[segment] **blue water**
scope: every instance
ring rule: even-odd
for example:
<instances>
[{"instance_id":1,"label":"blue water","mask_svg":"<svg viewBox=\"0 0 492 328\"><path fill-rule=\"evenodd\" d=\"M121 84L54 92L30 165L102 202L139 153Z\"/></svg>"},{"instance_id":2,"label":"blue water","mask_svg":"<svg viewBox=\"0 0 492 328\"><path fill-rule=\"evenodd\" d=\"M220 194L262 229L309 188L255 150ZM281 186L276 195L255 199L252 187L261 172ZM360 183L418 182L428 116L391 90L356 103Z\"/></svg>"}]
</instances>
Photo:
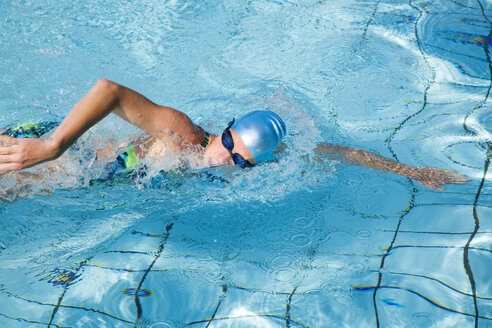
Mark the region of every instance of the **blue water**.
<instances>
[{"instance_id":1,"label":"blue water","mask_svg":"<svg viewBox=\"0 0 492 328\"><path fill-rule=\"evenodd\" d=\"M62 118L99 78L105 77L139 91L157 103L175 107L212 132L219 133L231 119L254 109L268 109L278 112L288 124L287 149L274 161L246 171L198 169L193 176L172 178L160 189L147 189L141 183L87 186L97 167L97 162L80 163L77 151L71 150L62 157L63 173L46 173L44 182L33 182L30 190L18 192L24 199L0 204L0 327L9 327L437 327L492 327L491 244L492 193L488 168L492 144L492 117L490 113L492 2L484 0L402 1L157 1L6 1L0 3L0 126ZM414 166L433 166L455 170L471 179L469 184L449 186L444 192L432 191L404 177L332 161L316 162L313 152L316 143L326 141L366 149ZM139 132L112 115L84 136L81 144L88 148L102 146L108 139L129 140ZM157 165L168 170L177 164L171 155ZM12 186L13 176L1 175L2 189Z\"/></svg>"}]
</instances>

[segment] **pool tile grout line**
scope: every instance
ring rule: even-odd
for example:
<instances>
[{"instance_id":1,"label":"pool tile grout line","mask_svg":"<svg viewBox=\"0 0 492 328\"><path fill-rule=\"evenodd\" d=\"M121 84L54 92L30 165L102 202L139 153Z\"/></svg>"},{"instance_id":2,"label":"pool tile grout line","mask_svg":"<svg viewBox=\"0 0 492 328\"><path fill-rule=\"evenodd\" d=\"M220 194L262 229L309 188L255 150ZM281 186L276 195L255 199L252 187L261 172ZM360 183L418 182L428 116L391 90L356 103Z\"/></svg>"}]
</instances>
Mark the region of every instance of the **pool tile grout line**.
<instances>
[{"instance_id":1,"label":"pool tile grout line","mask_svg":"<svg viewBox=\"0 0 492 328\"><path fill-rule=\"evenodd\" d=\"M469 258L469 250L472 242L480 227L480 221L477 210L479 198L484 185L490 162L492 150L492 141L488 140L486 143L486 157L484 165L483 174L481 181L475 196L473 207L474 230L464 247L463 256L463 263L465 271L469 279L472 291L475 311L475 328L478 328L478 322L480 317L478 308L478 304L476 292L476 283L474 277L473 271L470 265ZM489 67L489 77L490 83L483 100L476 106L472 110L468 112L463 121L463 127L466 133L476 136L476 132L469 129L467 125L467 121L468 117L478 110L484 107L488 100L492 85L492 64L488 48L492 35L492 23L485 13L484 8L480 0L476 0L479 6L483 17L489 23L490 27L489 33L484 43L483 48Z\"/></svg>"},{"instance_id":2,"label":"pool tile grout line","mask_svg":"<svg viewBox=\"0 0 492 328\"><path fill-rule=\"evenodd\" d=\"M18 317L14 317L7 315L3 313L0 313L0 316L8 319L17 321L22 322L35 324L42 325L49 325L49 323L42 322L33 320L29 320L24 318ZM65 327L52 323L50 324L54 326L57 328L72 328L70 327Z\"/></svg>"},{"instance_id":3,"label":"pool tile grout line","mask_svg":"<svg viewBox=\"0 0 492 328\"><path fill-rule=\"evenodd\" d=\"M477 7L468 6L456 0L451 0L451 1L460 6L466 8L473 9L477 10L475 9L481 9ZM483 11L483 6L482 9Z\"/></svg>"},{"instance_id":4,"label":"pool tile grout line","mask_svg":"<svg viewBox=\"0 0 492 328\"><path fill-rule=\"evenodd\" d=\"M423 58L424 62L427 67L432 73L432 77L431 81L427 83L425 87L423 96L422 107L416 112L406 117L393 131L388 137L385 141L388 147L394 158L398 161L398 159L391 147L391 143L396 135L403 127L409 120L423 112L426 108L428 103L427 99L429 90L434 83L435 83L436 73L435 69L430 65L425 54L423 50L418 32L418 26L419 22L422 17L422 10L412 4L412 0L409 1L409 6L413 8L419 12L419 15L414 24L414 31L415 37L419 51Z\"/></svg>"},{"instance_id":5,"label":"pool tile grout line","mask_svg":"<svg viewBox=\"0 0 492 328\"><path fill-rule=\"evenodd\" d=\"M134 297L137 313L137 317L135 325L136 328L139 320L142 316L143 311L141 305L139 297L139 292L148 274L160 256L164 247L167 242L169 235L174 223L171 223L166 226L166 231L164 235L160 245L158 246L156 255L155 255L153 260L143 275L135 291L135 297Z\"/></svg>"},{"instance_id":6,"label":"pool tile grout line","mask_svg":"<svg viewBox=\"0 0 492 328\"><path fill-rule=\"evenodd\" d=\"M367 36L367 32L370 25L371 25L374 18L378 10L378 5L379 7L380 0L378 0L371 15L364 28L363 31L359 45L358 49L360 49L361 44L366 40ZM376 300L375 302L377 290L377 286L375 287L373 294L373 303L375 315L376 324L378 328L379 328L379 319L376 302ZM385 258L389 251L383 255L380 266L381 269L384 265ZM381 277L381 272L379 272L377 285L380 285L382 276ZM401 216L398 223L397 229L398 231L401 221ZM397 232L396 232L393 238L393 240L391 244L392 245L396 237ZM392 152L391 148L390 151Z\"/></svg>"},{"instance_id":7,"label":"pool tile grout line","mask_svg":"<svg viewBox=\"0 0 492 328\"><path fill-rule=\"evenodd\" d=\"M391 251L396 249L405 248L441 248L458 249L465 248L464 246L448 245L416 245L402 244L404 245L399 245L393 246L388 250ZM492 249L488 248L480 247L469 247L469 249L488 252L492 252Z\"/></svg>"},{"instance_id":8,"label":"pool tile grout line","mask_svg":"<svg viewBox=\"0 0 492 328\"><path fill-rule=\"evenodd\" d=\"M434 84L436 75L435 69L430 65L422 48L418 31L418 26L419 22L422 17L422 10L412 4L412 0L409 1L409 6L415 9L419 12L418 18L415 20L414 27L414 33L418 48L426 65L432 71L432 80L428 82L424 90L423 101L421 109L410 115L399 124L385 141L388 149L396 161L398 161L398 157L391 147L391 143L398 132L411 118L415 117L424 111L427 105L427 98L428 92L432 85ZM376 325L379 328L380 326L379 316L376 299L378 289L381 285L383 270L386 258L389 254L397 237L402 221L415 205L415 198L418 191L415 186L412 180L408 178L411 188L411 198L407 207L400 217L391 242L385 253L383 254L380 265L377 284L373 292L373 303Z\"/></svg>"},{"instance_id":9,"label":"pool tile grout line","mask_svg":"<svg viewBox=\"0 0 492 328\"><path fill-rule=\"evenodd\" d=\"M378 290L381 285L382 277L382 270L384 267L386 257L389 255L391 248L392 248L397 236L399 228L404 218L410 211L412 207L410 205L407 210L402 215L399 220L393 236L393 238L387 250L382 256L382 258L380 263L380 267L378 271L378 280L373 292L373 305L375 314L376 324L377 327L380 327L378 310L377 307L376 297L377 293ZM411 203L414 199L416 193L412 192L412 196Z\"/></svg>"},{"instance_id":10,"label":"pool tile grout line","mask_svg":"<svg viewBox=\"0 0 492 328\"><path fill-rule=\"evenodd\" d=\"M400 286L382 285L378 288L385 289L390 289L401 290L406 291L419 297L423 299L433 305L441 309L454 313L470 317L475 317L475 314L464 312L453 308L447 307L430 298L423 294L412 289ZM370 290L376 287L372 286L355 286L354 288L358 290ZM488 320L492 320L492 317L483 316L479 316L478 318Z\"/></svg>"},{"instance_id":11,"label":"pool tile grout line","mask_svg":"<svg viewBox=\"0 0 492 328\"><path fill-rule=\"evenodd\" d=\"M450 232L430 231L425 231L405 230L400 230L400 233L405 233L424 234L443 234L448 235L446 234L453 235L469 235L473 233L473 231L465 232ZM492 231L481 231L476 233L480 234L488 234L492 233ZM380 231L384 232L395 232L395 230L391 230L390 230L385 229Z\"/></svg>"},{"instance_id":12,"label":"pool tile grout line","mask_svg":"<svg viewBox=\"0 0 492 328\"><path fill-rule=\"evenodd\" d=\"M431 44L432 43L423 43L425 46L437 49L450 53L454 55L466 57L468 58L482 62L487 62L487 60L483 58L476 56L464 53L460 53L460 52L447 49L446 48Z\"/></svg>"},{"instance_id":13,"label":"pool tile grout line","mask_svg":"<svg viewBox=\"0 0 492 328\"><path fill-rule=\"evenodd\" d=\"M298 287L296 285L289 295L288 299L287 300L285 316L286 328L290 328L290 324L291 318L290 313L292 298L296 291Z\"/></svg>"},{"instance_id":14,"label":"pool tile grout line","mask_svg":"<svg viewBox=\"0 0 492 328\"><path fill-rule=\"evenodd\" d=\"M442 285L451 290L459 294L464 295L469 297L473 297L473 294L465 292L447 283L436 278L424 275L412 273L401 272L387 271L386 274L399 275L408 276L412 277L425 279L430 280L436 282L441 285ZM356 289L366 289L375 288L375 286L352 286ZM478 296L477 297L477 298L482 299L486 301L492 301L492 297ZM377 270L368 270L368 272L373 272L375 273L379 271Z\"/></svg>"},{"instance_id":15,"label":"pool tile grout line","mask_svg":"<svg viewBox=\"0 0 492 328\"><path fill-rule=\"evenodd\" d=\"M219 298L219 300L212 315L206 325L205 328L208 328L210 325L215 319L215 317L222 302L227 292L228 288L227 284L223 284L225 285L222 285L222 294Z\"/></svg>"},{"instance_id":16,"label":"pool tile grout line","mask_svg":"<svg viewBox=\"0 0 492 328\"><path fill-rule=\"evenodd\" d=\"M65 308L76 309L82 310L95 313L104 315L125 323L129 323L134 324L134 322L124 319L103 311L97 309L78 306L59 304L59 307ZM17 295L10 291L4 289L1 293L5 293L9 296L17 299L23 301L40 305L45 306L49 306L54 307L58 304L47 303L27 298ZM59 326L53 323L52 322L52 325ZM3 316L8 317L7 314ZM1 312L0 315L4 315ZM27 320L26 318L22 320ZM48 323L45 324L48 325Z\"/></svg>"},{"instance_id":17,"label":"pool tile grout line","mask_svg":"<svg viewBox=\"0 0 492 328\"><path fill-rule=\"evenodd\" d=\"M374 7L372 14L366 24L363 30L363 31L360 43L364 42L366 39L368 30L370 25L371 25L378 10L380 0L377 0L377 1Z\"/></svg>"},{"instance_id":18,"label":"pool tile grout line","mask_svg":"<svg viewBox=\"0 0 492 328\"><path fill-rule=\"evenodd\" d=\"M477 206L473 206L473 215L475 227L473 232L464 247L463 256L463 262L466 273L468 275L472 291L475 311L475 327L478 328L478 323L479 315L477 299L476 290L476 285L473 272L469 262L469 253L470 245L474 238L480 227L480 222L477 211ZM481 180L480 184L475 197L475 203L477 203L480 196L480 193L484 185L486 177L490 162L491 152L492 149L490 143L487 152L487 156L484 168L483 176Z\"/></svg>"},{"instance_id":19,"label":"pool tile grout line","mask_svg":"<svg viewBox=\"0 0 492 328\"><path fill-rule=\"evenodd\" d=\"M257 314L248 314L233 316L217 317L212 320L217 321L223 321L236 319L249 318L272 318L280 320L284 319L284 316L274 314L266 313L259 313ZM185 324L183 325L186 326L190 326L207 322L211 319L204 319L202 320L192 321ZM303 328L311 328L311 326L309 326L299 321L290 318L290 322L294 323L294 324Z\"/></svg>"},{"instance_id":20,"label":"pool tile grout line","mask_svg":"<svg viewBox=\"0 0 492 328\"><path fill-rule=\"evenodd\" d=\"M59 308L64 297L70 286L70 282L64 286L64 287L63 291L58 300L57 303L54 308L50 317L50 320L48 324L48 328L53 324L53 321ZM81 262L77 268L74 273L74 277L82 268L93 256L92 256Z\"/></svg>"},{"instance_id":21,"label":"pool tile grout line","mask_svg":"<svg viewBox=\"0 0 492 328\"><path fill-rule=\"evenodd\" d=\"M477 0L481 8L482 14L485 20L490 24L491 28L484 43L483 48L489 68L489 83L484 99L480 103L467 113L464 119L463 124L463 128L465 132L472 135L476 135L476 133L468 128L467 123L468 117L472 115L476 111L480 109L485 105L488 100L492 86L492 64L488 48L488 44L490 43L492 35L492 22L488 18L485 13L483 6L480 0Z\"/></svg>"}]
</instances>

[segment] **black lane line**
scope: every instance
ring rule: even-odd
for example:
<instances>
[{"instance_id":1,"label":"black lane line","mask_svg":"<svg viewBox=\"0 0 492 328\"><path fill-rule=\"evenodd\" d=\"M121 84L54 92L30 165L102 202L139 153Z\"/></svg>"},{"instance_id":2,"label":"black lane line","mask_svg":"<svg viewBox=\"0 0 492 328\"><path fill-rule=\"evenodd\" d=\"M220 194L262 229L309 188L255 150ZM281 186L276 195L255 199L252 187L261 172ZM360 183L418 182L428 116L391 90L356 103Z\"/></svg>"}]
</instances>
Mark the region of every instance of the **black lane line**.
<instances>
[{"instance_id":1,"label":"black lane line","mask_svg":"<svg viewBox=\"0 0 492 328\"><path fill-rule=\"evenodd\" d=\"M18 322L21 322L31 324L29 327L33 327L32 323L33 324L44 325L42 326L48 325L48 323L32 320L25 319L20 317L14 317L7 315L3 313L0 313L0 317L3 317L7 319L14 320ZM55 324L51 324L57 328L73 328L71 327L66 327Z\"/></svg>"},{"instance_id":2,"label":"black lane line","mask_svg":"<svg viewBox=\"0 0 492 328\"><path fill-rule=\"evenodd\" d=\"M373 10L372 14L366 24L363 30L363 33L361 39L361 43L365 41L366 39L367 32L370 25L371 25L378 10L380 0L378 0L375 5Z\"/></svg>"},{"instance_id":3,"label":"black lane line","mask_svg":"<svg viewBox=\"0 0 492 328\"><path fill-rule=\"evenodd\" d=\"M478 327L479 314L477 301L476 288L476 284L474 278L473 272L470 265L469 260L469 249L470 245L478 231L480 227L480 222L477 211L477 205L480 195L482 189L484 185L486 177L490 162L492 145L489 141L488 145L489 147L487 151L487 158L484 166L484 170L482 179L475 197L473 209L473 214L475 227L473 232L467 242L464 248L463 261L465 270L469 278L470 283L472 291L473 298L475 311L475 327Z\"/></svg>"},{"instance_id":4,"label":"black lane line","mask_svg":"<svg viewBox=\"0 0 492 328\"><path fill-rule=\"evenodd\" d=\"M296 291L297 287L296 285L292 291L289 296L287 302L286 307L285 320L286 324L286 328L290 328L290 324L291 318L290 314L291 304L292 298Z\"/></svg>"},{"instance_id":5,"label":"black lane line","mask_svg":"<svg viewBox=\"0 0 492 328\"><path fill-rule=\"evenodd\" d=\"M167 242L169 235L169 233L172 228L174 223L171 223L167 225L165 234L164 235L161 243L158 247L156 255L155 254L154 259L149 266L142 277L137 288L135 292L135 301L137 312L137 318L135 326L136 327L139 320L142 316L142 312L143 313L139 297L139 292L146 278L146 277L160 256L164 247Z\"/></svg>"},{"instance_id":6,"label":"black lane line","mask_svg":"<svg viewBox=\"0 0 492 328\"><path fill-rule=\"evenodd\" d=\"M490 82L483 100L466 115L463 124L463 128L465 132L472 135L476 135L476 133L468 128L467 123L468 118L476 111L480 109L484 106L487 101L489 97L492 85L492 64L488 47L488 43L489 45L492 35L492 23L486 15L482 4L480 0L477 0L484 18L489 24L491 28L487 37L484 43L483 48L489 68L489 76Z\"/></svg>"},{"instance_id":7,"label":"black lane line","mask_svg":"<svg viewBox=\"0 0 492 328\"><path fill-rule=\"evenodd\" d=\"M478 7L474 7L466 5L456 0L451 0L451 2L455 3L457 5L465 8L474 9L479 9ZM479 5L482 7L482 11L484 11L483 8L484 7L480 5L482 4Z\"/></svg>"},{"instance_id":8,"label":"black lane line","mask_svg":"<svg viewBox=\"0 0 492 328\"><path fill-rule=\"evenodd\" d=\"M222 287L222 291L223 293L219 298L219 300L213 313L210 319L209 319L205 328L208 328L209 326L215 319L216 314L224 298L228 288L226 284L225 283Z\"/></svg>"},{"instance_id":9,"label":"black lane line","mask_svg":"<svg viewBox=\"0 0 492 328\"><path fill-rule=\"evenodd\" d=\"M387 273L394 275L400 275L418 278L429 280L437 283L445 287L451 291L466 296L472 297L473 295L457 288L452 285L451 284L430 276L423 275L419 274L408 273L404 272L400 272L388 271ZM492 301L492 297L478 296L477 297L478 299L482 299L486 301ZM374 287L372 286L355 286L356 289L364 289L367 287ZM370 272L377 272L377 270L367 270Z\"/></svg>"},{"instance_id":10,"label":"black lane line","mask_svg":"<svg viewBox=\"0 0 492 328\"><path fill-rule=\"evenodd\" d=\"M284 316L285 320L286 328L290 328L290 323L293 322L290 311L291 309L292 299L304 279L298 282L294 287L292 291L289 293L286 304L286 311ZM318 240L313 246L308 253L307 259L306 263L312 263L320 248L321 240ZM321 202L317 200L315 201L310 202L311 207L318 212L324 208L324 203L326 202ZM321 199L327 199L323 195Z\"/></svg>"},{"instance_id":11,"label":"black lane line","mask_svg":"<svg viewBox=\"0 0 492 328\"><path fill-rule=\"evenodd\" d=\"M426 109L428 102L428 92L431 87L435 82L436 73L434 68L430 65L424 52L422 48L422 45L418 31L418 25L420 20L422 16L422 10L412 4L412 0L410 0L409 5L420 13L414 24L414 33L419 51L423 58L425 65L429 68L432 73L432 80L426 84L424 91L423 99L423 103L421 109L414 113L410 115L399 124L385 141L387 144L390 151L395 159L395 160L399 160L392 149L390 145L395 136L408 121L421 113Z\"/></svg>"},{"instance_id":12,"label":"black lane line","mask_svg":"<svg viewBox=\"0 0 492 328\"><path fill-rule=\"evenodd\" d=\"M453 313L462 315L468 317L473 317L476 315L461 311L454 308L448 307L441 304L427 296L423 294L418 291L405 287L399 286L383 285L379 288L385 289L405 291L414 295L426 301L432 305L440 309ZM356 290L366 290L373 289L373 286L366 286L362 287L355 287ZM488 320L492 321L492 317L480 316L480 319ZM463 326L457 325L455 327L461 327ZM489 322L487 326L487 327L491 327L490 326ZM408 326L403 326L406 327Z\"/></svg>"},{"instance_id":13,"label":"black lane line","mask_svg":"<svg viewBox=\"0 0 492 328\"><path fill-rule=\"evenodd\" d=\"M472 242L480 227L480 220L477 211L478 201L484 185L490 162L492 151L492 141L488 140L485 144L487 150L487 154L484 166L483 176L476 194L473 206L474 230L467 242L464 248L463 257L463 262L464 268L469 279L472 291L475 311L475 328L478 328L479 315L476 291L476 284L471 266L469 260L469 249ZM484 43L483 48L489 67L489 73L490 83L483 100L466 115L463 123L463 127L466 133L473 135L477 133L468 128L467 123L468 117L485 105L489 97L492 84L492 64L488 48L492 35L492 23L486 15L484 8L480 0L477 0L483 17L489 24L491 28L487 37Z\"/></svg>"},{"instance_id":14,"label":"black lane line","mask_svg":"<svg viewBox=\"0 0 492 328\"><path fill-rule=\"evenodd\" d=\"M103 315L110 317L110 318L118 320L125 323L135 323L124 319L111 314L97 309L84 307L80 306L66 305L60 304L59 307L70 309L84 310L85 311ZM1 289L0 291L13 298L30 303L38 304L38 305L54 307L57 305L55 304L47 303L31 299L25 298L21 296L17 295L6 289ZM53 323L51 324L58 327L59 326ZM49 325L46 322L45 325Z\"/></svg>"},{"instance_id":15,"label":"black lane line","mask_svg":"<svg viewBox=\"0 0 492 328\"><path fill-rule=\"evenodd\" d=\"M400 217L391 242L385 253L383 255L380 263L380 267L378 271L378 281L374 289L373 294L373 305L375 314L376 324L377 327L380 327L379 318L376 299L378 289L380 288L383 274L382 273L386 259L395 242L402 222L405 217L411 210L415 205L416 188L413 185L410 203L408 207L405 211ZM409 179L408 179L412 185L414 183Z\"/></svg>"},{"instance_id":16,"label":"black lane line","mask_svg":"<svg viewBox=\"0 0 492 328\"><path fill-rule=\"evenodd\" d=\"M53 310L48 324L48 328L53 324L53 321L58 310L65 295L68 290L68 289L71 284L67 283L64 287L63 291L58 300L56 305ZM80 263L75 272L73 276L76 276L77 274L81 269L92 257L92 256L85 260Z\"/></svg>"},{"instance_id":17,"label":"black lane line","mask_svg":"<svg viewBox=\"0 0 492 328\"><path fill-rule=\"evenodd\" d=\"M418 25L422 15L422 10L412 4L411 0L409 2L409 6L418 11L419 15L414 24L414 33L418 48L426 65L432 72L432 80L427 83L424 91L422 107L416 112L410 115L399 124L385 141L390 152L395 160L399 161L397 156L390 145L396 135L408 121L423 112L426 108L428 103L427 100L428 92L430 88L435 82L436 73L433 67L429 63L423 50L418 31ZM376 299L378 290L381 285L382 277L383 276L382 271L384 267L386 259L396 240L402 222L405 218L415 206L415 198L418 191L414 183L411 179L408 179L411 187L411 197L408 206L399 218L396 229L394 230L394 234L389 247L383 255L380 264L378 276L378 281L373 293L373 304L376 322L376 326L380 328L379 316Z\"/></svg>"}]
</instances>

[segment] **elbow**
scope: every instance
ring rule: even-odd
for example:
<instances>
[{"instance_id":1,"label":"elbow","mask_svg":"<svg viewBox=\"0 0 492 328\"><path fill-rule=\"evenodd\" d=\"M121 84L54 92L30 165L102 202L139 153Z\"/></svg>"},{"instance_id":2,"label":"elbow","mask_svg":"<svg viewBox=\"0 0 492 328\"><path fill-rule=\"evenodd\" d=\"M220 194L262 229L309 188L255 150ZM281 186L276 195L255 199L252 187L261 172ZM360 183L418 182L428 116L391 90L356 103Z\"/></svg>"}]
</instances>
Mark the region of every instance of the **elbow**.
<instances>
[{"instance_id":1,"label":"elbow","mask_svg":"<svg viewBox=\"0 0 492 328\"><path fill-rule=\"evenodd\" d=\"M121 87L119 84L104 78L100 78L96 83L94 87L98 89L104 90L107 92L111 93L112 95L116 95L118 94Z\"/></svg>"}]
</instances>

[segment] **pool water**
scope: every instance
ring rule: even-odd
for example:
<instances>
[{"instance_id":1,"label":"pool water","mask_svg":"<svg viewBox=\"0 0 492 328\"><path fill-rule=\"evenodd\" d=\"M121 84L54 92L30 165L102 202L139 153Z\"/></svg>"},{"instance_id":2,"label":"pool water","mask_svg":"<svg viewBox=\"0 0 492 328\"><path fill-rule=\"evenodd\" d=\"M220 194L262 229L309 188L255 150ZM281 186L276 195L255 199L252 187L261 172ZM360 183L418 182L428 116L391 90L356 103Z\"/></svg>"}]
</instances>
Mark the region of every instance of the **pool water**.
<instances>
[{"instance_id":1,"label":"pool water","mask_svg":"<svg viewBox=\"0 0 492 328\"><path fill-rule=\"evenodd\" d=\"M25 199L0 204L0 327L492 327L491 245L492 241L492 193L489 163L492 152L492 117L490 113L492 9L491 0L395 1L279 1L273 0L239 1L120 0L75 2L11 0L0 3L0 120L0 128L30 122L59 120L101 76L135 89L157 103L180 109L211 132L220 133L230 120L254 109L270 109L282 115L288 127L287 149L273 161L248 170L226 168L198 169L172 177L159 188L146 188L146 181L89 186L88 181L98 172L97 162L81 160L80 150L70 149L61 160L65 173L46 173L45 182L34 182ZM449 185L444 192L433 191L405 177L332 161L318 162L313 150L320 141L366 149L413 166L433 166L457 171L472 180L466 185ZM79 147L89 149L103 145L110 137L120 141L133 139L139 132L112 115L82 138ZM168 156L155 169L171 170L178 159ZM13 177L2 175L2 189L12 185Z\"/></svg>"}]
</instances>

